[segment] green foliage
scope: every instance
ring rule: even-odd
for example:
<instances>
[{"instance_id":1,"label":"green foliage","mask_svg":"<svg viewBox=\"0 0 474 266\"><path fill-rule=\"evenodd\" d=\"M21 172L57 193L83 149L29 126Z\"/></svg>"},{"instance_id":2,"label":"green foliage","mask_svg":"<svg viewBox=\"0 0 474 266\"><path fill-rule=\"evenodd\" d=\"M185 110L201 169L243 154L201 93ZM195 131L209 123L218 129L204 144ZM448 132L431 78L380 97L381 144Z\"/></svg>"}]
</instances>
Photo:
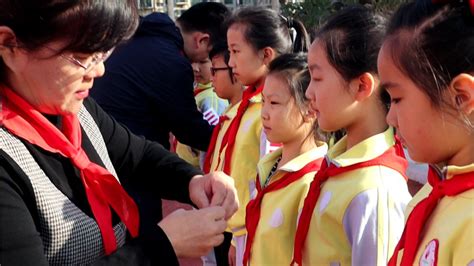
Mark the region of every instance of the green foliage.
<instances>
[{"instance_id":1,"label":"green foliage","mask_svg":"<svg viewBox=\"0 0 474 266\"><path fill-rule=\"evenodd\" d=\"M285 16L290 16L298 19L302 21L311 33L318 27L323 24L327 17L336 12L345 5L362 4L374 8L375 10L385 14L389 14L395 10L401 3L407 2L407 0L334 0L305 0L304 2L296 3L287 3L281 5L282 14Z\"/></svg>"},{"instance_id":2,"label":"green foliage","mask_svg":"<svg viewBox=\"0 0 474 266\"><path fill-rule=\"evenodd\" d=\"M325 18L332 13L331 10L333 5L332 5L330 0L306 0L305 2L297 3L288 3L281 6L282 14L285 16L290 16L298 19L302 21L308 29L311 29L320 25L321 25Z\"/></svg>"}]
</instances>

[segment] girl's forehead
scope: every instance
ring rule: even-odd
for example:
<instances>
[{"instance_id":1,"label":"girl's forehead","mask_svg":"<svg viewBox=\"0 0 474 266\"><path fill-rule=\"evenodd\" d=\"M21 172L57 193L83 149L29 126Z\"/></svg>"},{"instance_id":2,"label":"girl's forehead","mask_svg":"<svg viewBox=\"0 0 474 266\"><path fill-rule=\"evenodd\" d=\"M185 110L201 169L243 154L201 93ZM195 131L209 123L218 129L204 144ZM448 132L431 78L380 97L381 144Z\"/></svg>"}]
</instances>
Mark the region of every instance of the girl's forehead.
<instances>
[{"instance_id":1,"label":"girl's forehead","mask_svg":"<svg viewBox=\"0 0 474 266\"><path fill-rule=\"evenodd\" d=\"M229 26L228 31L232 31L239 32L242 34L244 33L247 28L247 25L243 23L239 22L237 22Z\"/></svg>"},{"instance_id":2,"label":"girl's forehead","mask_svg":"<svg viewBox=\"0 0 474 266\"><path fill-rule=\"evenodd\" d=\"M240 23L236 23L238 24L233 24L228 30L228 38L229 46L231 46L236 43L234 42L239 42L239 44L247 42L245 38L245 34L246 28L247 26Z\"/></svg>"}]
</instances>

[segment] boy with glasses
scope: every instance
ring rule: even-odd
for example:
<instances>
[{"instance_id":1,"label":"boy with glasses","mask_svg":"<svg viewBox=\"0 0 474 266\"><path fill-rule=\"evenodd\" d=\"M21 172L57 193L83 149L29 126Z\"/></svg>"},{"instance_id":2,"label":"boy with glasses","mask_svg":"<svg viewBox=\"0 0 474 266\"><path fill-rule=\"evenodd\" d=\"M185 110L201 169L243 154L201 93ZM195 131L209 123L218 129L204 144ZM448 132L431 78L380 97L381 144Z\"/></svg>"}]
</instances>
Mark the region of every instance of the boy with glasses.
<instances>
[{"instance_id":1,"label":"boy with glasses","mask_svg":"<svg viewBox=\"0 0 474 266\"><path fill-rule=\"evenodd\" d=\"M207 59L192 64L194 75L195 86L194 91L194 96L198 110L202 113L205 120L211 125L216 125L219 120L219 115L222 114L228 105L228 101L218 97L214 91L213 85L211 81L211 73L215 73L214 72L211 66L211 60L207 58ZM205 153L184 144L177 142L176 147L176 153L183 159L197 168L202 168Z\"/></svg>"}]
</instances>

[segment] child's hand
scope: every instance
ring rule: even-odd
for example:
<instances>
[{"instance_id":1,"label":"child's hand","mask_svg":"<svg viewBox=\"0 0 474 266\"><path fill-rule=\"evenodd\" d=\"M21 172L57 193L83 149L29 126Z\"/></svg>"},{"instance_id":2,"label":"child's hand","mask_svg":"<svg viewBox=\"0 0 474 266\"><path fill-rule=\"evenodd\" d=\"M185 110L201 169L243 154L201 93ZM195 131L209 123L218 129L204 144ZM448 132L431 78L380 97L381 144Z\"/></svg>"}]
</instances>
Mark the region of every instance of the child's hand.
<instances>
[{"instance_id":1,"label":"child's hand","mask_svg":"<svg viewBox=\"0 0 474 266\"><path fill-rule=\"evenodd\" d=\"M228 256L228 262L229 266L235 266L236 264L236 248L232 245L230 245Z\"/></svg>"}]
</instances>

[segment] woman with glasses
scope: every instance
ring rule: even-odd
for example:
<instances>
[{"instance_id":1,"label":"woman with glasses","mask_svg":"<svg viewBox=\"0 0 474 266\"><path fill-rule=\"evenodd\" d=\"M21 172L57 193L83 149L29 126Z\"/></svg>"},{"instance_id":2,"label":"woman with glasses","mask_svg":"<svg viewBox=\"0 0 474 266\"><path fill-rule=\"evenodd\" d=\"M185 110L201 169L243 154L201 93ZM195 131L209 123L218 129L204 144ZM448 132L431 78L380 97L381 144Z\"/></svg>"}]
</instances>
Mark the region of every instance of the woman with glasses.
<instances>
[{"instance_id":1,"label":"woman with glasses","mask_svg":"<svg viewBox=\"0 0 474 266\"><path fill-rule=\"evenodd\" d=\"M221 174L204 175L157 144L136 136L105 113L88 95L95 79L105 74L103 64L115 46L128 39L137 28L138 16L134 0L83 0L63 1L1 0L0 5L0 265L35 265L122 264L133 265L162 263L168 265L176 265L178 256L201 256L222 241L226 220L238 209L231 179ZM155 221L156 226L144 235L137 205L122 187L122 181L146 188L162 197L195 204L200 210L174 212L161 221Z\"/></svg>"}]
</instances>

